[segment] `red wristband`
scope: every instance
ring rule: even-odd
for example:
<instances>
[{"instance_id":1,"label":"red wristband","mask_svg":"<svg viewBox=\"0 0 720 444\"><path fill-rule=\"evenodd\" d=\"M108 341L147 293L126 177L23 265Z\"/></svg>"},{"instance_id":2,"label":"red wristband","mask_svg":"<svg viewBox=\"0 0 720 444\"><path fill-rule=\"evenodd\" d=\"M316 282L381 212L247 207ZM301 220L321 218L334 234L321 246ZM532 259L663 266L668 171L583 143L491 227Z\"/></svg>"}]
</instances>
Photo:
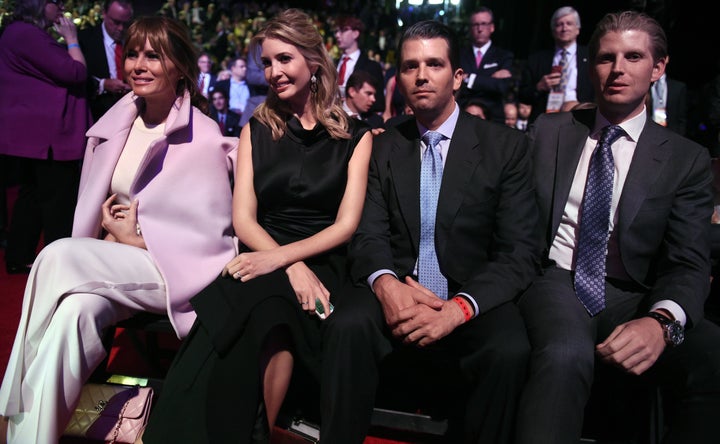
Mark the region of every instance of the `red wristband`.
<instances>
[{"instance_id":1,"label":"red wristband","mask_svg":"<svg viewBox=\"0 0 720 444\"><path fill-rule=\"evenodd\" d=\"M461 308L465 318L465 322L469 321L472 317L472 312L467 301L464 298L457 296L451 299Z\"/></svg>"}]
</instances>

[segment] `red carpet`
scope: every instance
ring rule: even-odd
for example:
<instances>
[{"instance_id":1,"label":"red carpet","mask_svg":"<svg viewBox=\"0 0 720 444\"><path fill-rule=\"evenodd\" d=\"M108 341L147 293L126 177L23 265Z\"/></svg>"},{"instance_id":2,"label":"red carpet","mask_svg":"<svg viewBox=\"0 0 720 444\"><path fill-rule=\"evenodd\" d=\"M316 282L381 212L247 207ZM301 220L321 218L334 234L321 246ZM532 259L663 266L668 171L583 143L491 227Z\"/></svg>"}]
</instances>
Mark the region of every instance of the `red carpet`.
<instances>
[{"instance_id":1,"label":"red carpet","mask_svg":"<svg viewBox=\"0 0 720 444\"><path fill-rule=\"evenodd\" d=\"M20 316L22 301L27 275L8 275L5 270L4 250L0 254L3 258L0 261L0 299L2 306L0 313L0 367L3 376L7 364Z\"/></svg>"},{"instance_id":2,"label":"red carpet","mask_svg":"<svg viewBox=\"0 0 720 444\"><path fill-rule=\"evenodd\" d=\"M7 275L5 268L5 254L4 250L0 250L0 303L2 307L0 311L0 368L2 371L1 375L4 375L20 317L23 295L27 278L27 275ZM13 188L7 189L8 195L8 208L11 209L14 203L17 189Z\"/></svg>"}]
</instances>

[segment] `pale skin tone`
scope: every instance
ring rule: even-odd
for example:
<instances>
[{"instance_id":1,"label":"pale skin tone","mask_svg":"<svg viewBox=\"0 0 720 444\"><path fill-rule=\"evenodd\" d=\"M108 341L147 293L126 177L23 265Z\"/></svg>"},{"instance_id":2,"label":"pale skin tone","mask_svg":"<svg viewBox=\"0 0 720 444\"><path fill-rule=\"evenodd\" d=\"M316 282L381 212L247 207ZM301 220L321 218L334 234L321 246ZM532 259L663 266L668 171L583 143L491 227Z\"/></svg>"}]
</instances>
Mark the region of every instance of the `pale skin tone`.
<instances>
[{"instance_id":1,"label":"pale skin tone","mask_svg":"<svg viewBox=\"0 0 720 444\"><path fill-rule=\"evenodd\" d=\"M444 39L438 38L427 39L419 38L403 42L397 84L419 122L431 130L435 130L451 115L455 108L454 94L460 87L462 81L463 73L461 69L453 69L450 63L448 44ZM465 321L462 311L453 300L443 301L429 290L409 277L402 282L390 274L383 274L373 282L373 289L382 307L386 322L395 337L409 344L415 344L422 347L433 343L445 337Z\"/></svg>"},{"instance_id":2,"label":"pale skin tone","mask_svg":"<svg viewBox=\"0 0 720 444\"><path fill-rule=\"evenodd\" d=\"M644 112L644 100L651 83L659 79L665 70L666 59L654 60L651 51L650 37L644 31L609 32L600 39L600 48L597 56L592 65L591 77L596 93L596 99L600 112L613 124L619 124ZM605 340L596 346L596 352L605 362L615 365L632 374L641 375L654 364L666 346L661 326L657 320L643 316L617 326ZM657 311L672 320L672 315L664 310Z\"/></svg>"},{"instance_id":3,"label":"pale skin tone","mask_svg":"<svg viewBox=\"0 0 720 444\"><path fill-rule=\"evenodd\" d=\"M568 48L575 42L580 32L580 28L577 23L573 14L568 14L557 19L552 31L556 46L559 48ZM540 78L536 86L538 91L550 91L561 82L561 72L556 68L552 71Z\"/></svg>"},{"instance_id":4,"label":"pale skin tone","mask_svg":"<svg viewBox=\"0 0 720 444\"><path fill-rule=\"evenodd\" d=\"M176 99L175 87L180 79L180 75L173 63L165 57L165 70L162 65L163 56L151 47L148 40L143 47L131 49L124 63L125 74L137 95L144 98L145 107L141 114L143 121L149 124L159 124L165 122L171 107ZM112 194L101 206L102 216L101 225L107 233L105 240L123 243L145 249L146 247L142 234L137 232L138 222L137 216L139 203L136 199L129 205L115 203L116 195Z\"/></svg>"},{"instance_id":5,"label":"pale skin tone","mask_svg":"<svg viewBox=\"0 0 720 444\"><path fill-rule=\"evenodd\" d=\"M47 2L44 12L46 20L51 23L56 32L63 38L68 46L68 53L70 57L86 66L85 59L81 49L77 46L78 42L76 26L70 18L65 17L63 13L64 9L63 4L57 5Z\"/></svg>"},{"instance_id":6,"label":"pale skin tone","mask_svg":"<svg viewBox=\"0 0 720 444\"><path fill-rule=\"evenodd\" d=\"M226 265L223 274L237 276L244 282L280 269L284 268L301 307L311 315L315 314L315 299L320 300L328 316L330 294L323 284L303 260L328 251L348 241L359 222L364 201L368 167L372 144L369 132L360 140L348 165L348 178L345 191L334 223L313 236L285 245L279 245L256 220L258 203L253 184L253 169L250 125L242 129L238 150L238 163L233 200L233 222L238 239L253 252L241 253ZM317 121L312 110L312 97L309 86L311 74L317 70L317 66L310 66L295 46L276 39L265 39L262 44L262 60L265 67L265 78L281 100L287 102L304 128L313 128ZM285 395L292 374L293 360L292 354L285 348L275 343L275 338L271 338L262 364L263 388L269 424L273 425Z\"/></svg>"},{"instance_id":7,"label":"pale skin tone","mask_svg":"<svg viewBox=\"0 0 720 444\"><path fill-rule=\"evenodd\" d=\"M373 86L365 82L359 90L352 87L348 88L346 103L348 107L356 114L360 114L368 112L376 100L375 95L376 90ZM376 128L371 130L373 135L377 135L385 131L383 128Z\"/></svg>"}]
</instances>

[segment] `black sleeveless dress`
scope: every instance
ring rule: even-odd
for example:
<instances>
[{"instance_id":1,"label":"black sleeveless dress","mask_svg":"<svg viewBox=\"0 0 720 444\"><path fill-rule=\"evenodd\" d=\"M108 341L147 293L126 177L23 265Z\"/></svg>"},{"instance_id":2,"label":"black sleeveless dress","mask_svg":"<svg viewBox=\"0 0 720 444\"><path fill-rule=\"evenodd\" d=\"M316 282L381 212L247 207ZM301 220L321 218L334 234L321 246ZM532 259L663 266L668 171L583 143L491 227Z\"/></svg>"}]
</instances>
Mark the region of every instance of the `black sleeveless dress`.
<instances>
[{"instance_id":1,"label":"black sleeveless dress","mask_svg":"<svg viewBox=\"0 0 720 444\"><path fill-rule=\"evenodd\" d=\"M286 326L291 336L296 368L299 364L310 374L319 379L322 321L302 310L285 273L282 269L243 283L229 277L219 277L190 301L199 316L171 366L143 439L145 444L189 442L196 443L250 442L259 403L262 398L259 357L263 342L269 331L278 326ZM348 163L358 142L369 128L360 121L350 119L351 139L333 140L321 125L306 131L294 117L288 121L288 131L279 141L273 141L269 129L254 118L250 119L255 192L258 201L257 220L280 245L310 237L333 223L345 190ZM331 301L343 296L339 292L347 278L344 245L331 251L303 261L311 268L331 294Z\"/></svg>"}]
</instances>

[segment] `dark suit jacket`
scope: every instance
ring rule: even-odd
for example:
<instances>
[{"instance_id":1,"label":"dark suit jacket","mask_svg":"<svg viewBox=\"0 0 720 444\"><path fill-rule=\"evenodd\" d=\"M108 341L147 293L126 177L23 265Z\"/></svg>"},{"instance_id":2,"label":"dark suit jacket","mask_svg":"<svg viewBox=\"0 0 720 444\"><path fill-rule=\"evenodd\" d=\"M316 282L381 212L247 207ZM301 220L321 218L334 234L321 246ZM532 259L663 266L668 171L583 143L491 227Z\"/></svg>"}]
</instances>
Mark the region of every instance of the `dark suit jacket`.
<instances>
[{"instance_id":1,"label":"dark suit jacket","mask_svg":"<svg viewBox=\"0 0 720 444\"><path fill-rule=\"evenodd\" d=\"M463 48L460 53L460 65L466 74L477 74L470 90L464 81L458 94L458 103L464 107L470 99L476 98L480 99L490 109L492 120L504 124L504 115L503 102L505 97L513 85L513 78L499 79L490 77L496 72L503 69L512 71L514 57L513 53L498 47L492 44L483 56L480 68L476 66L475 57L472 46Z\"/></svg>"},{"instance_id":2,"label":"dark suit jacket","mask_svg":"<svg viewBox=\"0 0 720 444\"><path fill-rule=\"evenodd\" d=\"M649 120L639 138L618 206L618 219L613 235L617 237L625 271L633 281L648 292L648 307L659 300L670 299L682 306L691 322L697 322L702 316L704 300L708 296L710 271L709 252L709 232L712 203L710 160L706 149ZM582 149L593 126L596 110L591 109L562 113L544 114L537 119L531 131L538 203L546 256L558 228Z\"/></svg>"},{"instance_id":3,"label":"dark suit jacket","mask_svg":"<svg viewBox=\"0 0 720 444\"><path fill-rule=\"evenodd\" d=\"M537 91L536 86L539 80L545 75L551 72L555 52L555 48L547 50L542 50L534 53L529 56L522 74L519 91L519 98L522 103L528 103L532 104L532 110L529 122L534 121L537 116L545 112L547 106L548 92L541 92ZM590 66L588 48L585 46L577 45L577 97L579 102L590 102L594 101L594 90L589 77L589 72Z\"/></svg>"},{"instance_id":4,"label":"dark suit jacket","mask_svg":"<svg viewBox=\"0 0 720 444\"><path fill-rule=\"evenodd\" d=\"M239 137L241 129L240 120L240 115L232 111L228 110L226 113L223 136ZM218 122L218 114L216 110L211 106L210 116L214 121Z\"/></svg>"},{"instance_id":5,"label":"dark suit jacket","mask_svg":"<svg viewBox=\"0 0 720 444\"><path fill-rule=\"evenodd\" d=\"M361 51L359 58L355 65L354 70L360 70L368 72L375 80L376 94L375 93L376 101L370 111L375 112L383 112L385 106L384 91L385 85L383 72L380 64L375 61L368 58L366 54Z\"/></svg>"},{"instance_id":6,"label":"dark suit jacket","mask_svg":"<svg viewBox=\"0 0 720 444\"><path fill-rule=\"evenodd\" d=\"M482 313L516 297L530 282L535 272L537 242L534 233L537 217L527 140L524 133L461 112L451 142L444 170L437 210L435 241L440 269L448 280L449 293L466 292L476 300ZM419 135L415 119L408 119L375 138L370 167L367 194L361 222L350 244L351 275L356 282L363 282L372 273L381 269L393 270L400 278L411 275L418 255L420 226L419 183L421 158Z\"/></svg>"},{"instance_id":7,"label":"dark suit jacket","mask_svg":"<svg viewBox=\"0 0 720 444\"><path fill-rule=\"evenodd\" d=\"M85 58L88 72L88 96L90 100L91 111L95 122L124 95L121 94L113 94L106 92L99 95L97 94L99 83L99 79L106 79L110 77L109 67L105 50L101 23L97 26L85 29L78 32L78 39Z\"/></svg>"}]
</instances>

